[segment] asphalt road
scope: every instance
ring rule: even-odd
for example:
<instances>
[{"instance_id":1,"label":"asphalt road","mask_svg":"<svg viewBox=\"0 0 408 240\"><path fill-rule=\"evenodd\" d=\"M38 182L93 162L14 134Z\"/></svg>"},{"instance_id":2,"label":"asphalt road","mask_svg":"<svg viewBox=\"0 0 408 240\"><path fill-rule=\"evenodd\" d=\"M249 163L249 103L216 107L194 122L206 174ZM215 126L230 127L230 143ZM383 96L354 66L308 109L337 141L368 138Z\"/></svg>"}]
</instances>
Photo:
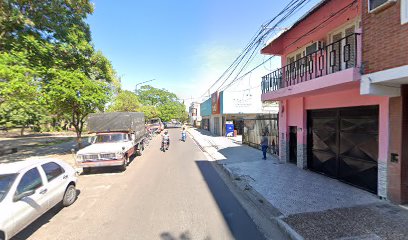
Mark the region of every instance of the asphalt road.
<instances>
[{"instance_id":1,"label":"asphalt road","mask_svg":"<svg viewBox=\"0 0 408 240\"><path fill-rule=\"evenodd\" d=\"M13 239L36 239L40 240L51 239L153 239L174 240L247 239L255 240L264 238L250 218L235 198L206 157L189 136L186 142L179 141L180 129L170 129L171 143L169 151L164 153L159 150L160 144L160 136L155 137L141 157L136 157L125 172L121 172L113 170L96 171L88 175L80 176L78 186L80 193L78 199L72 206L63 209L54 208L19 234Z\"/></svg>"}]
</instances>

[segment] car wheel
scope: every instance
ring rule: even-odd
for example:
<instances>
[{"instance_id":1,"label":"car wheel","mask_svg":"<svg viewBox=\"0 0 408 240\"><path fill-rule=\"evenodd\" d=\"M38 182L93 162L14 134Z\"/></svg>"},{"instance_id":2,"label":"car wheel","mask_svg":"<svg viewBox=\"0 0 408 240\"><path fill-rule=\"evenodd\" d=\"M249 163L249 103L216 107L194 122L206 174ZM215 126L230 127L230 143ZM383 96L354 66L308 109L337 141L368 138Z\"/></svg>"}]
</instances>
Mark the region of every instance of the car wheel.
<instances>
[{"instance_id":1,"label":"car wheel","mask_svg":"<svg viewBox=\"0 0 408 240\"><path fill-rule=\"evenodd\" d=\"M64 207L65 207L69 206L75 202L77 195L76 189L74 185L73 186L72 184L68 186L65 192L62 203Z\"/></svg>"},{"instance_id":2,"label":"car wheel","mask_svg":"<svg viewBox=\"0 0 408 240\"><path fill-rule=\"evenodd\" d=\"M125 159L123 165L121 166L121 170L124 171L125 171L128 165L129 161L129 157L126 155L125 154Z\"/></svg>"}]
</instances>

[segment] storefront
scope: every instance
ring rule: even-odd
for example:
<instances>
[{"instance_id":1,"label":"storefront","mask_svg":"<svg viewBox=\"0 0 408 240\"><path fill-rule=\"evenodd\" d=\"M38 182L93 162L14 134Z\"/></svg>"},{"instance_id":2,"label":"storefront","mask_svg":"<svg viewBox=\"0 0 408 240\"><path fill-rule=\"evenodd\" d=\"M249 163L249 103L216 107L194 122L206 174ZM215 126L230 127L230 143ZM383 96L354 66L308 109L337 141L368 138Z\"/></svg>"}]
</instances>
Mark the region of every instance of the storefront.
<instances>
[{"instance_id":1,"label":"storefront","mask_svg":"<svg viewBox=\"0 0 408 240\"><path fill-rule=\"evenodd\" d=\"M249 89L241 91L224 91L220 94L221 96L221 111L223 115L223 135L225 135L226 131L224 122L232 122L237 135L241 135L244 133L245 119L255 119L261 114L277 114L279 110L279 106L276 102L272 103L262 103L261 98L261 92L257 89Z\"/></svg>"},{"instance_id":2,"label":"storefront","mask_svg":"<svg viewBox=\"0 0 408 240\"><path fill-rule=\"evenodd\" d=\"M200 114L202 119L201 120L201 124L200 128L205 130L210 131L210 127L211 109L211 99L207 99L207 100L200 104Z\"/></svg>"}]
</instances>

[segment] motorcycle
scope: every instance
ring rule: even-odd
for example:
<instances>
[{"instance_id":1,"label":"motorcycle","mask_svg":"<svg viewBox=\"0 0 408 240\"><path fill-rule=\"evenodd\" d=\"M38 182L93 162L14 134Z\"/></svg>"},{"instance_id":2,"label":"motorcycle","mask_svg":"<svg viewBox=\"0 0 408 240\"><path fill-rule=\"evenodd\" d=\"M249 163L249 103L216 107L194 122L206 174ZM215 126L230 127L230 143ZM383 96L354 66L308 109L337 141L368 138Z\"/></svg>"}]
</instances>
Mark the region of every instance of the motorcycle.
<instances>
[{"instance_id":1,"label":"motorcycle","mask_svg":"<svg viewBox=\"0 0 408 240\"><path fill-rule=\"evenodd\" d=\"M164 140L163 139L162 144L161 150L164 152L167 150L168 150L169 146L168 145L168 140Z\"/></svg>"},{"instance_id":2,"label":"motorcycle","mask_svg":"<svg viewBox=\"0 0 408 240\"><path fill-rule=\"evenodd\" d=\"M181 139L184 143L186 140L186 133L184 132L182 132L182 136Z\"/></svg>"}]
</instances>

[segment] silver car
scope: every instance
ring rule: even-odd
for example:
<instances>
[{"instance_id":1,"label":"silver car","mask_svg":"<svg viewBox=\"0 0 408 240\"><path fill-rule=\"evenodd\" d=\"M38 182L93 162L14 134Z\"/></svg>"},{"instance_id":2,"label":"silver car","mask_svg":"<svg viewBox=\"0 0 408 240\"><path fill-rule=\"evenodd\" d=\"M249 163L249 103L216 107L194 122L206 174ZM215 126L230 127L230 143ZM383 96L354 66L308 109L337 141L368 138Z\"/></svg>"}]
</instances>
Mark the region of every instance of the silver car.
<instances>
[{"instance_id":1,"label":"silver car","mask_svg":"<svg viewBox=\"0 0 408 240\"><path fill-rule=\"evenodd\" d=\"M15 235L57 204L62 203L63 206L69 206L76 200L77 196L76 185L77 177L76 171L69 165L62 161L54 159L39 159L35 160L28 160L14 163L0 164L0 240L4 240L9 239Z\"/></svg>"}]
</instances>

